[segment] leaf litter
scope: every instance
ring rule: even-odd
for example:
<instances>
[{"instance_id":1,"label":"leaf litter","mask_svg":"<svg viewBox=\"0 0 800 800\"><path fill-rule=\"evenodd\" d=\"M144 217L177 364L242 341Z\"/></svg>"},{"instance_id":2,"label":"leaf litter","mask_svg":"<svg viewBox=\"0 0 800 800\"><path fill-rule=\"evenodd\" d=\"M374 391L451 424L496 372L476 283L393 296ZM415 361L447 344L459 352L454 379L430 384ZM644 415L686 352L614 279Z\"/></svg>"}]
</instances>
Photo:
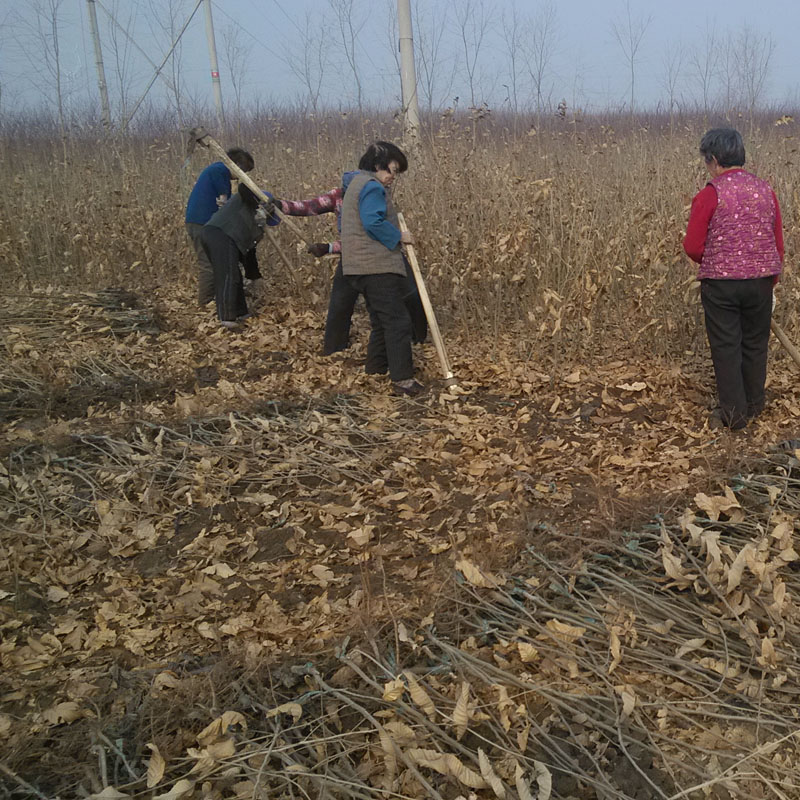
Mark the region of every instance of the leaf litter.
<instances>
[{"instance_id":1,"label":"leaf litter","mask_svg":"<svg viewBox=\"0 0 800 800\"><path fill-rule=\"evenodd\" d=\"M152 308L117 290L73 295L43 292L0 302L7 358L0 372L2 526L0 728L12 790L104 797L286 797L324 789L330 797L567 797L671 797L701 791L722 798L768 786L790 797L795 790L794 721L796 584L792 541L798 500L796 455L780 453L732 484L718 477L742 467L741 441L752 454L795 435L800 400L790 366L778 364L770 380L780 401L744 439L714 436L702 425L709 377L696 367L617 359L595 365L521 360L511 333L490 356L464 341L451 344L461 390L439 390L430 346L415 354L432 392L419 402L390 397L383 381L361 373L365 319L356 319L353 353L327 359L316 355L321 318L268 300L239 337L218 330L207 313L190 311L187 295L161 294Z\"/></svg>"}]
</instances>

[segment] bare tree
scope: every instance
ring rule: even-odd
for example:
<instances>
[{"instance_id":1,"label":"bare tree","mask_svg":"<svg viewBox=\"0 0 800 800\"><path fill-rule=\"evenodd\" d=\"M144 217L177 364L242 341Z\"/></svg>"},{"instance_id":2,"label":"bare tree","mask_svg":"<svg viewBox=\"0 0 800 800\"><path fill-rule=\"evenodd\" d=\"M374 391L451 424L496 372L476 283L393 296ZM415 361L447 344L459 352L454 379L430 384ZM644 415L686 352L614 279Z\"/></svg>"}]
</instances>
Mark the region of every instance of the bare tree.
<instances>
[{"instance_id":1,"label":"bare tree","mask_svg":"<svg viewBox=\"0 0 800 800\"><path fill-rule=\"evenodd\" d=\"M18 17L21 33L16 42L29 68L26 73L26 77L48 100L56 108L58 125L62 141L66 142L66 133L67 129L65 107L67 90L61 45L62 17L63 0L32 0L27 7L28 15Z\"/></svg>"},{"instance_id":2,"label":"bare tree","mask_svg":"<svg viewBox=\"0 0 800 800\"><path fill-rule=\"evenodd\" d=\"M237 138L241 138L242 102L242 92L248 76L250 58L253 48L251 42L243 42L241 35L241 27L230 22L222 31L222 59L229 77L233 91L236 110L236 118Z\"/></svg>"},{"instance_id":3,"label":"bare tree","mask_svg":"<svg viewBox=\"0 0 800 800\"><path fill-rule=\"evenodd\" d=\"M652 20L651 15L646 18L632 16L630 0L626 0L623 16L621 20L613 21L611 25L612 32L624 55L630 74L630 114L634 115L635 103L635 69L640 48L646 32Z\"/></svg>"},{"instance_id":4,"label":"bare tree","mask_svg":"<svg viewBox=\"0 0 800 800\"><path fill-rule=\"evenodd\" d=\"M168 65L168 70L161 73L166 75L170 90L169 94L181 127L184 127L184 115L183 111L185 90L182 68L182 44L178 41L188 10L186 0L148 0L150 29L157 41L167 40L166 48L174 46Z\"/></svg>"},{"instance_id":5,"label":"bare tree","mask_svg":"<svg viewBox=\"0 0 800 800\"><path fill-rule=\"evenodd\" d=\"M776 47L775 41L770 34L763 35L746 25L734 40L733 50L735 61L734 67L739 99L748 110L751 117L762 96L768 80L772 58Z\"/></svg>"},{"instance_id":6,"label":"bare tree","mask_svg":"<svg viewBox=\"0 0 800 800\"><path fill-rule=\"evenodd\" d=\"M456 72L456 61L451 58L449 64L442 47L442 43L448 24L448 5L435 1L424 3L417 1L412 7L415 42L416 69L420 93L429 113L443 107L452 90Z\"/></svg>"},{"instance_id":7,"label":"bare tree","mask_svg":"<svg viewBox=\"0 0 800 800\"><path fill-rule=\"evenodd\" d=\"M715 65L716 69L716 79L720 89L722 106L728 118L738 104L737 73L737 58L735 50L736 45L735 38L729 30L720 40L721 44Z\"/></svg>"},{"instance_id":8,"label":"bare tree","mask_svg":"<svg viewBox=\"0 0 800 800\"><path fill-rule=\"evenodd\" d=\"M677 90L682 73L685 54L685 50L682 44L669 44L665 49L662 56L662 72L661 83L667 95L668 110L670 122L670 131L673 127Z\"/></svg>"},{"instance_id":9,"label":"bare tree","mask_svg":"<svg viewBox=\"0 0 800 800\"><path fill-rule=\"evenodd\" d=\"M699 89L704 116L709 114L715 77L717 73L719 54L719 42L715 27L706 25L704 39L696 43L691 50L688 61L690 77Z\"/></svg>"},{"instance_id":10,"label":"bare tree","mask_svg":"<svg viewBox=\"0 0 800 800\"><path fill-rule=\"evenodd\" d=\"M132 51L134 46L130 36L125 30L131 30L135 25L138 6L125 6L128 10L127 18L119 23L122 6L119 0L114 0L111 6L111 22L108 26L106 35L107 47L110 53L114 79L119 105L120 119L126 119L128 115L130 96L130 88L133 78L133 66Z\"/></svg>"},{"instance_id":11,"label":"bare tree","mask_svg":"<svg viewBox=\"0 0 800 800\"><path fill-rule=\"evenodd\" d=\"M524 34L520 17L516 5L512 5L510 13L504 12L501 19L502 34L506 47L507 64L509 84L507 85L508 91L508 97L514 116L515 134L516 132L516 120L519 109L520 74L523 60Z\"/></svg>"},{"instance_id":12,"label":"bare tree","mask_svg":"<svg viewBox=\"0 0 800 800\"><path fill-rule=\"evenodd\" d=\"M300 47L295 49L288 46L285 49L286 62L293 74L303 85L305 92L304 106L315 114L318 110L321 91L325 73L329 65L329 51L326 45L328 22L323 15L322 19L307 11L303 28L300 33Z\"/></svg>"},{"instance_id":13,"label":"bare tree","mask_svg":"<svg viewBox=\"0 0 800 800\"><path fill-rule=\"evenodd\" d=\"M401 79L401 63L399 43L398 6L396 0L384 0L384 10L386 22L386 31L389 50L393 59L398 79Z\"/></svg>"},{"instance_id":14,"label":"bare tree","mask_svg":"<svg viewBox=\"0 0 800 800\"><path fill-rule=\"evenodd\" d=\"M357 53L357 43L358 37L366 22L365 18L359 20L356 15L356 0L328 0L330 6L334 13L335 21L339 31L345 59L353 75L359 112L363 112L363 92Z\"/></svg>"},{"instance_id":15,"label":"bare tree","mask_svg":"<svg viewBox=\"0 0 800 800\"><path fill-rule=\"evenodd\" d=\"M476 98L475 94L479 59L494 16L494 7L485 5L484 0L461 0L455 12L457 27L463 50L463 62L470 92L471 107L476 108Z\"/></svg>"},{"instance_id":16,"label":"bare tree","mask_svg":"<svg viewBox=\"0 0 800 800\"><path fill-rule=\"evenodd\" d=\"M530 20L526 29L525 39L527 43L525 50L525 60L532 83L535 100L538 123L539 125L544 104L544 87L552 66L552 62L557 46L557 10L553 0L543 0L534 15Z\"/></svg>"}]
</instances>

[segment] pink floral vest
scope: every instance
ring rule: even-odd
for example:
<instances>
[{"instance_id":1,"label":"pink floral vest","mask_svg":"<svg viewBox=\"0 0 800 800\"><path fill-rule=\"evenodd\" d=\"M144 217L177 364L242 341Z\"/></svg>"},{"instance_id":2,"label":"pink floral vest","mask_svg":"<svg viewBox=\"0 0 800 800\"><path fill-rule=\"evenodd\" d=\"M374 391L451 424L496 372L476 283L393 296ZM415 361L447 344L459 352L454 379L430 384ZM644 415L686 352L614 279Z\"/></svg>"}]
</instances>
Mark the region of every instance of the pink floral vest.
<instances>
[{"instance_id":1,"label":"pink floral vest","mask_svg":"<svg viewBox=\"0 0 800 800\"><path fill-rule=\"evenodd\" d=\"M776 213L772 190L767 182L744 170L727 172L709 181L717 191L718 205L709 223L705 249L698 273L698 278L729 279L751 279L780 274L782 267L780 256L777 250L774 233Z\"/></svg>"}]
</instances>

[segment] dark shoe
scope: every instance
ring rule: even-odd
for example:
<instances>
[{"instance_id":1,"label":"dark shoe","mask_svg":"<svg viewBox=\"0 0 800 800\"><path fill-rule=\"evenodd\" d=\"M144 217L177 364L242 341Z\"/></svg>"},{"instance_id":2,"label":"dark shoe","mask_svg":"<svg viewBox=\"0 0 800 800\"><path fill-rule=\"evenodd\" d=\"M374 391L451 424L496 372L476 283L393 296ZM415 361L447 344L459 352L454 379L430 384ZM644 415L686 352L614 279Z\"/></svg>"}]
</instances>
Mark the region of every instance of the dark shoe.
<instances>
[{"instance_id":1,"label":"dark shoe","mask_svg":"<svg viewBox=\"0 0 800 800\"><path fill-rule=\"evenodd\" d=\"M723 414L722 409L718 407L711 412L708 418L708 427L712 430L718 430L726 428L733 430L740 430L746 427L747 423L746 419L740 420L732 424L728 422Z\"/></svg>"},{"instance_id":2,"label":"dark shoe","mask_svg":"<svg viewBox=\"0 0 800 800\"><path fill-rule=\"evenodd\" d=\"M392 386L395 394L414 397L422 394L425 390L425 386L413 379L409 379L405 381L393 382Z\"/></svg>"}]
</instances>

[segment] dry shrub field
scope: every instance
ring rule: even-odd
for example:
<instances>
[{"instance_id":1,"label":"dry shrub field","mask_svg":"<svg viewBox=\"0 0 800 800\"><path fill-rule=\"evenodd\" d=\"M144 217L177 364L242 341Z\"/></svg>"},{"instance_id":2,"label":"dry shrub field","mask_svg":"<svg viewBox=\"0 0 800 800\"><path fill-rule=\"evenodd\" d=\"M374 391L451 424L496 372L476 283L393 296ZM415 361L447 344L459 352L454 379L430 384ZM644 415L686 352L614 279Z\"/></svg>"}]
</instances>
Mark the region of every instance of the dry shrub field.
<instances>
[{"instance_id":1,"label":"dry shrub field","mask_svg":"<svg viewBox=\"0 0 800 800\"><path fill-rule=\"evenodd\" d=\"M311 259L283 225L275 236L292 269L265 243L259 252L266 283L250 301L258 313L238 335L218 329L210 309L196 308L192 259L181 222L185 197L208 156L198 151L187 164L178 132L90 142L6 130L0 146L0 258L1 272L0 453L0 797L185 798L575 798L797 798L800 587L793 539L800 499L798 367L772 342L767 412L742 434L710 432L705 419L714 402L713 379L691 270L680 248L689 201L704 179L696 148L704 126L691 120L670 132L652 124L564 118L515 134L500 121L447 118L423 140L395 194L413 232L459 383L445 389L430 343L414 352L429 393L414 401L391 396L385 380L362 374L368 320L357 311L352 349L328 359L318 355L332 263ZM251 120L238 139L256 155L255 177L279 196L298 200L334 187L370 139L400 137L393 120L318 119ZM777 321L799 341L797 129L766 122L747 131L750 166L773 183L783 207L788 269L778 293ZM314 241L336 236L332 217L297 221Z\"/></svg>"}]
</instances>

